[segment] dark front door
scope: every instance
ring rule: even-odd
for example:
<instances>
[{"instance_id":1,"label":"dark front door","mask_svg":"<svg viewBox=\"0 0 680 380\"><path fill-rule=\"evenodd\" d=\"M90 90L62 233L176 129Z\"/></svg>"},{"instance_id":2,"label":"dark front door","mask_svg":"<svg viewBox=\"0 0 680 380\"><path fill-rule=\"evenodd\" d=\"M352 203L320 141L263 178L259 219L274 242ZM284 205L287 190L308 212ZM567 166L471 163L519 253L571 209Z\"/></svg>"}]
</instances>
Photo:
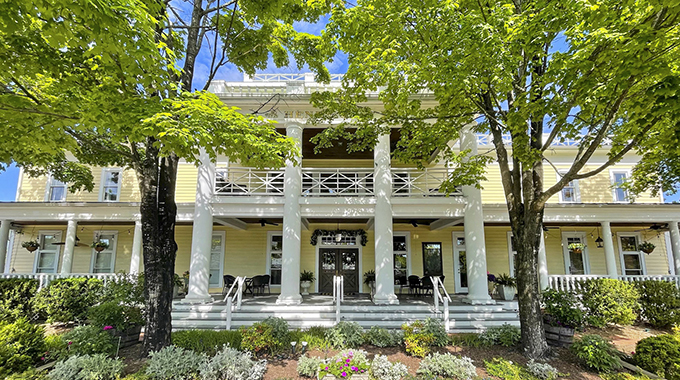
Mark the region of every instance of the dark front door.
<instances>
[{"instance_id":1,"label":"dark front door","mask_svg":"<svg viewBox=\"0 0 680 380\"><path fill-rule=\"evenodd\" d=\"M333 275L342 275L344 278L344 289L346 294L351 293L356 293L359 291L358 254L358 249L354 248L319 248L319 292L322 293L332 294L333 290Z\"/></svg>"}]
</instances>

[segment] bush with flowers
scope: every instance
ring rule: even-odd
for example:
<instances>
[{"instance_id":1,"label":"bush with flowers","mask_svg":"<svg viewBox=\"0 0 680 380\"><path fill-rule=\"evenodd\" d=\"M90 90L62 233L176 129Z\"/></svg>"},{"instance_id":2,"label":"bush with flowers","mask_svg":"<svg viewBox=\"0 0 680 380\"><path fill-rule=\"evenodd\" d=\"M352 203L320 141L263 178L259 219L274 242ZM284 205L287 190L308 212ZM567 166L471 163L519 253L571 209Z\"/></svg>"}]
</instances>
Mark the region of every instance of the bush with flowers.
<instances>
[{"instance_id":1,"label":"bush with flowers","mask_svg":"<svg viewBox=\"0 0 680 380\"><path fill-rule=\"evenodd\" d=\"M66 356L79 355L111 354L115 353L116 347L112 336L107 330L111 329L111 326L106 326L103 328L92 326L80 326L62 335L61 338L67 345L67 351Z\"/></svg>"},{"instance_id":2,"label":"bush with flowers","mask_svg":"<svg viewBox=\"0 0 680 380\"><path fill-rule=\"evenodd\" d=\"M346 350L339 353L333 357L328 359L319 365L319 379L323 379L327 375L332 375L339 379L349 379L354 375L358 375L367 374L370 367L365 351L359 350Z\"/></svg>"}]
</instances>

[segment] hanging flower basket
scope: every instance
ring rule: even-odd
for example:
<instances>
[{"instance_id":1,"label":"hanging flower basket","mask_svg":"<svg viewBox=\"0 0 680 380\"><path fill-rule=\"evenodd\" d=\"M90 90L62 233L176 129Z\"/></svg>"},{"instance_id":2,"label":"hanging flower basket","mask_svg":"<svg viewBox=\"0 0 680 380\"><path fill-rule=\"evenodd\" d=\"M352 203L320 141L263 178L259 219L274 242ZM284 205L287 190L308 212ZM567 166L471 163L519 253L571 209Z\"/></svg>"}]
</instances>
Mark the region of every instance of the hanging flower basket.
<instances>
[{"instance_id":1,"label":"hanging flower basket","mask_svg":"<svg viewBox=\"0 0 680 380\"><path fill-rule=\"evenodd\" d=\"M97 242L93 242L91 246L95 251L100 252L101 252L109 247L109 245L107 242L99 241Z\"/></svg>"},{"instance_id":2,"label":"hanging flower basket","mask_svg":"<svg viewBox=\"0 0 680 380\"><path fill-rule=\"evenodd\" d=\"M585 248L585 245L580 243L572 243L568 245L568 250L569 248L570 252L577 254L581 254L582 253L584 248Z\"/></svg>"},{"instance_id":3,"label":"hanging flower basket","mask_svg":"<svg viewBox=\"0 0 680 380\"><path fill-rule=\"evenodd\" d=\"M643 253L649 254L653 252L655 248L655 245L649 242L645 241L641 243L640 243L639 247L640 251L645 252Z\"/></svg>"},{"instance_id":4,"label":"hanging flower basket","mask_svg":"<svg viewBox=\"0 0 680 380\"><path fill-rule=\"evenodd\" d=\"M26 241L22 243L22 247L29 251L29 252L33 252L35 251L39 248L39 244L37 241L33 240L29 241Z\"/></svg>"}]
</instances>

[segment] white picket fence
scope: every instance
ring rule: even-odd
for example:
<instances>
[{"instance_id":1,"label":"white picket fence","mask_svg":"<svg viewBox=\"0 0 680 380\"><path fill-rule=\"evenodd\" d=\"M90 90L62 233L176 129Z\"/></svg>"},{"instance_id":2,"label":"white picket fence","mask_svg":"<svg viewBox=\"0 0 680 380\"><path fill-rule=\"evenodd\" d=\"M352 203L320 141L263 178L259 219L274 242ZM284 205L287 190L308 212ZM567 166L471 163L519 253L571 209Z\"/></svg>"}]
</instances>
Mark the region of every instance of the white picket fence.
<instances>
[{"instance_id":1,"label":"white picket fence","mask_svg":"<svg viewBox=\"0 0 680 380\"><path fill-rule=\"evenodd\" d=\"M576 291L580 290L584 282L588 280L603 278L613 278L629 282L635 282L652 280L657 281L667 281L675 283L680 289L680 276L662 275L626 275L618 276L596 275L549 275L548 279L549 288L552 289L564 291Z\"/></svg>"},{"instance_id":2,"label":"white picket fence","mask_svg":"<svg viewBox=\"0 0 680 380\"><path fill-rule=\"evenodd\" d=\"M84 273L58 274L52 273L4 273L0 275L0 279L10 279L14 278L27 279L36 279L39 283L39 290L49 285L49 283L57 279L66 278L93 278L101 280L105 285L111 278L116 278L121 276L125 276L125 274L109 273Z\"/></svg>"}]
</instances>

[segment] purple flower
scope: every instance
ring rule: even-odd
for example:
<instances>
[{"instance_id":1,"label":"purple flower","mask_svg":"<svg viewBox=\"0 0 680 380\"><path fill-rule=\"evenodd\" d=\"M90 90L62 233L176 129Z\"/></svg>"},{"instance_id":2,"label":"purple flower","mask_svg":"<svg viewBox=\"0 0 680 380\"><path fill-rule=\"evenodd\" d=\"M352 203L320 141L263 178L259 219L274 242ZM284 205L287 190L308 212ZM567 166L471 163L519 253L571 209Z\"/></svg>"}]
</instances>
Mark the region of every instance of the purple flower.
<instances>
[{"instance_id":1,"label":"purple flower","mask_svg":"<svg viewBox=\"0 0 680 380\"><path fill-rule=\"evenodd\" d=\"M113 329L113 326L104 326L103 330L105 331Z\"/></svg>"},{"instance_id":2,"label":"purple flower","mask_svg":"<svg viewBox=\"0 0 680 380\"><path fill-rule=\"evenodd\" d=\"M68 341L68 345L72 345L72 341Z\"/></svg>"},{"instance_id":3,"label":"purple flower","mask_svg":"<svg viewBox=\"0 0 680 380\"><path fill-rule=\"evenodd\" d=\"M348 364L344 364L343 367L347 367L350 365Z\"/></svg>"},{"instance_id":4,"label":"purple flower","mask_svg":"<svg viewBox=\"0 0 680 380\"><path fill-rule=\"evenodd\" d=\"M351 370L356 372L358 369L356 366L352 366L351 369Z\"/></svg>"},{"instance_id":5,"label":"purple flower","mask_svg":"<svg viewBox=\"0 0 680 380\"><path fill-rule=\"evenodd\" d=\"M347 375L347 373L343 371L341 374L342 377L346 377Z\"/></svg>"},{"instance_id":6,"label":"purple flower","mask_svg":"<svg viewBox=\"0 0 680 380\"><path fill-rule=\"evenodd\" d=\"M329 368L327 365L325 368L325 371L328 371L329 369Z\"/></svg>"},{"instance_id":7,"label":"purple flower","mask_svg":"<svg viewBox=\"0 0 680 380\"><path fill-rule=\"evenodd\" d=\"M346 362L349 363L351 362L351 359L347 359Z\"/></svg>"}]
</instances>

